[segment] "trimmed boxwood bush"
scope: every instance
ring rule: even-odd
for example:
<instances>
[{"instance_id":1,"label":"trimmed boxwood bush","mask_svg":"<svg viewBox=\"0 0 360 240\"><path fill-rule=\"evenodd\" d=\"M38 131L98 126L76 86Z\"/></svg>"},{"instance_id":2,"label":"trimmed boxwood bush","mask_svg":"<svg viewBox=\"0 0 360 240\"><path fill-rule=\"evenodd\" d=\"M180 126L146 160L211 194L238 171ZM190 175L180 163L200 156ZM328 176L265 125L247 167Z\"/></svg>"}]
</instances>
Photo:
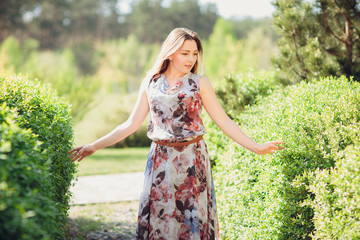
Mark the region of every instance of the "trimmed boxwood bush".
<instances>
[{"instance_id":1,"label":"trimmed boxwood bush","mask_svg":"<svg viewBox=\"0 0 360 240\"><path fill-rule=\"evenodd\" d=\"M304 203L314 209L314 223L315 227L314 238L330 240L337 239L344 239L351 240L360 238L360 150L360 141L355 145L351 145L337 155L336 166L330 170L318 170L310 174L310 185L308 188L315 197ZM359 126L357 126L357 133L360 132Z\"/></svg>"},{"instance_id":2,"label":"trimmed boxwood bush","mask_svg":"<svg viewBox=\"0 0 360 240\"><path fill-rule=\"evenodd\" d=\"M258 142L265 142L271 140L284 140L286 149L271 155L259 156L243 148L231 140L227 138L221 143L225 148L216 152L218 159L214 175L216 184L217 196L222 234L227 239L309 239L316 227L324 223L315 216L315 224L313 220L314 211L316 203L319 194L308 185L313 181L309 173L317 171L328 171L334 167L336 162L340 159L349 160L342 152L349 147L354 146L359 142L360 104L360 87L358 83L350 81L343 77L338 79L329 77L312 83L302 83L278 91L248 109L236 119L244 131ZM343 185L342 191L348 191L347 186ZM336 211L336 204L332 210ZM213 134L222 134L218 132Z\"/></svg>"},{"instance_id":3,"label":"trimmed boxwood bush","mask_svg":"<svg viewBox=\"0 0 360 240\"><path fill-rule=\"evenodd\" d=\"M30 130L26 130L22 129L15 123L16 117L15 111L12 111L4 104L0 106L0 171L1 175L0 182L0 239L49 239L56 233L56 210L55 203L52 199L52 187L50 179L50 165L44 153L40 149L40 143L34 133Z\"/></svg>"},{"instance_id":4,"label":"trimmed boxwood bush","mask_svg":"<svg viewBox=\"0 0 360 240\"><path fill-rule=\"evenodd\" d=\"M73 135L69 110L69 106L61 99L57 97L55 92L35 81L31 81L22 76L0 76L0 104L5 102L11 109L15 109L17 114L16 122L19 127L23 129L30 129L34 134L38 135L38 139L41 143L40 150L44 152L46 159L41 163L45 164L50 163L50 185L53 186L47 190L51 192L52 199L55 203L56 210L57 238L63 238L64 234L63 229L66 222L67 212L69 208L69 201L70 195L69 188L75 172L75 164L68 159L67 152L71 149L73 141Z\"/></svg>"}]
</instances>

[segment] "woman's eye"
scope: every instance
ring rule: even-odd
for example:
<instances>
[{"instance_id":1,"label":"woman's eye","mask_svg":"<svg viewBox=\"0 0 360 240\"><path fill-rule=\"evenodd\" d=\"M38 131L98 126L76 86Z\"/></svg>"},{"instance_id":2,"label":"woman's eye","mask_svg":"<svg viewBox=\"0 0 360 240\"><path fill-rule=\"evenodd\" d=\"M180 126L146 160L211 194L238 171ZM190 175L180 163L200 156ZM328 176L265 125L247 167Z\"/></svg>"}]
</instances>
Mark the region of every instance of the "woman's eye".
<instances>
[{"instance_id":1,"label":"woman's eye","mask_svg":"<svg viewBox=\"0 0 360 240\"><path fill-rule=\"evenodd\" d=\"M190 53L180 53L185 56L186 56L190 55ZM198 53L195 53L192 55L197 56L198 56Z\"/></svg>"}]
</instances>

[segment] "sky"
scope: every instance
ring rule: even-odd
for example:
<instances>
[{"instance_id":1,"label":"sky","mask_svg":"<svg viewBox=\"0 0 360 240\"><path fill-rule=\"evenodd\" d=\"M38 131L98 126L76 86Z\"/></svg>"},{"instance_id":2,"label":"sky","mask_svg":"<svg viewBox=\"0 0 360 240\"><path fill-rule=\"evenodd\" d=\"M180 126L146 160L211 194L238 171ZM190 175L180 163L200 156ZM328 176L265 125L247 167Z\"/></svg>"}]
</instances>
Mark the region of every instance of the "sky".
<instances>
[{"instance_id":1,"label":"sky","mask_svg":"<svg viewBox=\"0 0 360 240\"><path fill-rule=\"evenodd\" d=\"M272 0L199 0L200 4L211 3L216 3L218 10L219 15L226 19L232 17L241 18L250 16L250 17L254 18L271 17L273 11L275 10L271 3ZM123 13L130 12L130 4L131 0L120 0L119 3L119 7Z\"/></svg>"},{"instance_id":2,"label":"sky","mask_svg":"<svg viewBox=\"0 0 360 240\"><path fill-rule=\"evenodd\" d=\"M203 4L206 3L216 3L218 10L219 15L227 19L231 17L241 18L249 16L254 18L271 17L275 9L271 4L271 0L199 0L199 2Z\"/></svg>"}]
</instances>

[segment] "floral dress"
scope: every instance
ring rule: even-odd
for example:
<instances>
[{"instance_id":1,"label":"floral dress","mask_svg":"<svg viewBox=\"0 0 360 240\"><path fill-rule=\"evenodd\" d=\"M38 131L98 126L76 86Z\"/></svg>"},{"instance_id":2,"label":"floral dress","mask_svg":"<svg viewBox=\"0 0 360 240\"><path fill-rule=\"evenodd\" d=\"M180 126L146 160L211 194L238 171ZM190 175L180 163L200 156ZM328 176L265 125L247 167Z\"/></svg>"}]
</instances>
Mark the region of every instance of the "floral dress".
<instances>
[{"instance_id":1,"label":"floral dress","mask_svg":"<svg viewBox=\"0 0 360 240\"><path fill-rule=\"evenodd\" d=\"M145 174L144 186L140 201L136 239L191 240L202 240L219 239L219 231L215 198L215 194L210 161L206 144L203 139L197 142L181 147L173 147L152 143L150 149ZM150 82L147 92L150 109L150 119L148 137L154 141L176 142L183 141L189 141L206 132L202 122L201 115L202 108L199 87L199 74L188 73L180 79L174 87L170 88L164 74Z\"/></svg>"}]
</instances>

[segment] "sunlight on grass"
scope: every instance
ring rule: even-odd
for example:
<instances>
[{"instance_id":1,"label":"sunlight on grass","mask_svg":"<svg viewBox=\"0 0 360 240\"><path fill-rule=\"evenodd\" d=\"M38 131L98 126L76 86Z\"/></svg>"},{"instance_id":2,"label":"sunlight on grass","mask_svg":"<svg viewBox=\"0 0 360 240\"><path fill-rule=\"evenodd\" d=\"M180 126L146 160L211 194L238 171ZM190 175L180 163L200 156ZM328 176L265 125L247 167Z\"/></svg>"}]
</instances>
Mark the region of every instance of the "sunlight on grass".
<instances>
[{"instance_id":1,"label":"sunlight on grass","mask_svg":"<svg viewBox=\"0 0 360 240\"><path fill-rule=\"evenodd\" d=\"M75 239L79 240L84 239L88 239L85 236L94 231L104 231L105 229L109 232L116 233L122 237L113 239L134 239L136 229L139 201L123 201L118 203L103 203L97 204L77 205L71 206L69 213L68 224L69 232L74 237L70 239Z\"/></svg>"},{"instance_id":2,"label":"sunlight on grass","mask_svg":"<svg viewBox=\"0 0 360 240\"><path fill-rule=\"evenodd\" d=\"M149 148L145 147L143 148L137 148L115 149L102 149L97 152L93 155L86 158L79 163L78 168L78 176L97 175L115 174L119 173L136 172L143 172L145 169Z\"/></svg>"}]
</instances>

